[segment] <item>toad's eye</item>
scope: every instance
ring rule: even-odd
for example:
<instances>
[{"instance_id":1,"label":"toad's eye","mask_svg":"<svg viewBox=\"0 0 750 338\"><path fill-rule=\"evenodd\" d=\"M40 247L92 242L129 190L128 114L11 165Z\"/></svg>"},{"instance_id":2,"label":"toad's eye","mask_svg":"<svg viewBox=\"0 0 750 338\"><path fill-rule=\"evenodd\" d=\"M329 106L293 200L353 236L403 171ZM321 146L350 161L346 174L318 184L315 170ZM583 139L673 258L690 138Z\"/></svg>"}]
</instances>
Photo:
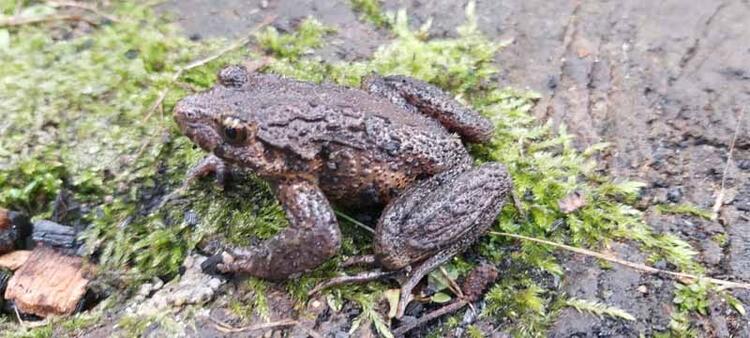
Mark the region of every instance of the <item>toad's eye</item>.
<instances>
[{"instance_id":1,"label":"toad's eye","mask_svg":"<svg viewBox=\"0 0 750 338\"><path fill-rule=\"evenodd\" d=\"M241 127L235 127L225 126L223 130L224 137L227 142L236 144L244 141L246 137L245 129Z\"/></svg>"}]
</instances>

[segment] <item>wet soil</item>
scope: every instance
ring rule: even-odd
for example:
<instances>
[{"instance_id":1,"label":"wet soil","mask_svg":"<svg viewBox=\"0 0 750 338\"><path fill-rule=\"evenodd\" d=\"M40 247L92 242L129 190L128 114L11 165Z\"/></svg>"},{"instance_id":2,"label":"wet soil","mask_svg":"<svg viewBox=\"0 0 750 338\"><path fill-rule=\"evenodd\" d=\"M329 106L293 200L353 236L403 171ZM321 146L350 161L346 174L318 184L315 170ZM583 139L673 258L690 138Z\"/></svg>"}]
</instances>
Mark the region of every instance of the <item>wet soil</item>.
<instances>
[{"instance_id":1,"label":"wet soil","mask_svg":"<svg viewBox=\"0 0 750 338\"><path fill-rule=\"evenodd\" d=\"M607 1L477 0L478 21L483 32L494 39L514 41L497 56L502 85L531 89L543 95L534 112L539 119L565 125L577 135L580 148L599 142L611 142L612 148L602 159L604 169L613 175L647 182L642 201L649 222L658 232L669 231L692 243L700 252L699 258L713 277L750 282L750 115L745 111L750 101L750 2L746 0L726 1L643 0ZM626 337L649 336L668 329L672 307L673 281L617 266L604 270L592 259L563 254L561 259L566 272L561 288L570 296L599 301L626 310L638 319L632 322L595 317L564 308L548 334L553 337ZM310 15L339 28L332 42L322 53L324 57L349 60L367 57L389 34L359 20L345 0L312 0L222 1L174 0L162 4L159 9L173 15L186 34L197 39L210 36L231 37L242 35L270 14L276 17L273 25L282 30L291 27L296 21ZM415 27L432 18L431 34L436 37L454 35L454 28L463 22L463 1L387 1L383 5L388 10L406 7ZM713 298L709 317L693 319L701 336L750 337L750 318L740 316L718 300ZM670 216L656 214L653 205L661 203L690 203L710 211L724 182L723 205L718 219L713 221L682 215ZM611 252L630 260L643 262L647 258L630 243L614 243ZM750 304L750 292L734 292L744 304ZM479 325L500 334L504 329L487 322ZM347 326L325 332L333 336L347 332ZM730 157L730 148L734 135L737 139ZM657 267L669 268L662 262L656 262ZM725 242L715 240L724 236Z\"/></svg>"}]
</instances>

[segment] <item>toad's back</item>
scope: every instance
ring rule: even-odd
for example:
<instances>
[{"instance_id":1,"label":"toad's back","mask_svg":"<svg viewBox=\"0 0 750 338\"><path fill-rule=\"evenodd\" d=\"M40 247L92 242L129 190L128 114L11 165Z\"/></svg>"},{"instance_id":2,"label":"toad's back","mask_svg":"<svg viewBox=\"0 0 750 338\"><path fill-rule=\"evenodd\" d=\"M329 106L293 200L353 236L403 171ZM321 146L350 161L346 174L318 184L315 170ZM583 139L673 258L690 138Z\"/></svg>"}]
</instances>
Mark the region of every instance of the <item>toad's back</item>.
<instances>
[{"instance_id":1,"label":"toad's back","mask_svg":"<svg viewBox=\"0 0 750 338\"><path fill-rule=\"evenodd\" d=\"M274 75L253 74L242 91L233 93L235 108L245 113L248 119L258 122L258 139L279 149L285 149L300 157L302 161L319 163L316 171L320 185L329 198L347 204L384 204L417 178L429 176L467 162L469 157L458 136L449 132L435 120L392 103L387 99L360 90L330 85L320 85L280 78Z\"/></svg>"}]
</instances>

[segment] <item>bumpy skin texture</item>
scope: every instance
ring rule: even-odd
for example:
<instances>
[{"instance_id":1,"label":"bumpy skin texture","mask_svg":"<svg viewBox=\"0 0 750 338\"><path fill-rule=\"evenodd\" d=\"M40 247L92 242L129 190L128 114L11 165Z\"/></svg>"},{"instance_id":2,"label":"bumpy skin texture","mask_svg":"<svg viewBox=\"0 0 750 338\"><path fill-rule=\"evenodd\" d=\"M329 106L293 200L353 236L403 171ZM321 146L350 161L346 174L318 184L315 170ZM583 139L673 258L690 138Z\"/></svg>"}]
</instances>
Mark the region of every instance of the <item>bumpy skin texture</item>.
<instances>
[{"instance_id":1,"label":"bumpy skin texture","mask_svg":"<svg viewBox=\"0 0 750 338\"><path fill-rule=\"evenodd\" d=\"M184 98L175 107L174 116L183 133L213 156L192 173L202 173L222 167L215 162L217 158L234 165L248 168L271 182L290 222L290 226L275 237L255 247L234 250L217 267L225 272L245 272L268 279L282 279L313 268L335 254L340 244L340 235L334 214L328 201L350 208L367 208L387 206L376 228L376 256L379 264L388 269L398 269L418 263L406 285L414 284L425 273L464 249L485 232L499 212L511 184L504 167L496 162L474 168L461 141L486 141L492 133L492 124L480 115L464 107L434 86L412 79L398 76L382 77L373 74L363 79L363 90L302 82L267 74L249 73L241 66L229 66L219 73L220 84L205 92Z\"/></svg>"}]
</instances>

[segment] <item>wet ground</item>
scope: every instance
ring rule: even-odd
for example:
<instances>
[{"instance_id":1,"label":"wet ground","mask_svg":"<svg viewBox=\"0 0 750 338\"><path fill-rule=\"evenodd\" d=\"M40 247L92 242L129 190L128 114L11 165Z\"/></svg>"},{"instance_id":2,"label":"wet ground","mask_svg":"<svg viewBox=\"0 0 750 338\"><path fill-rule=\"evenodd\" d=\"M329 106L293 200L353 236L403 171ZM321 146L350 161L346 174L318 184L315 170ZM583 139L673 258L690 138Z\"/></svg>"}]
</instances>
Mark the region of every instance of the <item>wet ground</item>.
<instances>
[{"instance_id":1,"label":"wet ground","mask_svg":"<svg viewBox=\"0 0 750 338\"><path fill-rule=\"evenodd\" d=\"M689 203L711 211L724 182L723 204L716 222L693 217L657 215L651 206L646 216L657 231L670 231L691 242L700 252L699 258L713 277L750 282L750 114L745 110L750 102L750 7L750 0L721 1L647 0L613 1L486 0L477 2L478 25L491 38L514 41L497 56L502 85L531 89L543 95L535 110L537 118L565 124L578 137L579 147L608 141L614 146L602 160L608 173L649 183L641 204ZM187 35L196 38L214 36L237 37L271 14L276 16L273 25L282 30L292 26L296 20L311 15L339 29L331 44L322 52L325 57L350 60L366 57L388 37L387 32L360 21L346 0L306 0L222 1L174 0L161 4L161 10L173 13ZM626 310L638 319L633 322L602 319L565 308L549 332L552 337L630 337L667 330L672 312L673 281L617 266L604 271L594 260L562 254L566 274L562 285L569 296L600 301ZM390 10L406 7L415 27L432 18L431 35L437 37L454 34L454 28L463 21L463 1L438 0L434 1L384 1L384 7ZM701 336L750 337L750 323L718 300L712 300L710 315L695 322ZM614 243L611 251L628 260L643 261L647 258L628 243ZM750 292L733 292L745 304L750 306Z\"/></svg>"}]
</instances>

